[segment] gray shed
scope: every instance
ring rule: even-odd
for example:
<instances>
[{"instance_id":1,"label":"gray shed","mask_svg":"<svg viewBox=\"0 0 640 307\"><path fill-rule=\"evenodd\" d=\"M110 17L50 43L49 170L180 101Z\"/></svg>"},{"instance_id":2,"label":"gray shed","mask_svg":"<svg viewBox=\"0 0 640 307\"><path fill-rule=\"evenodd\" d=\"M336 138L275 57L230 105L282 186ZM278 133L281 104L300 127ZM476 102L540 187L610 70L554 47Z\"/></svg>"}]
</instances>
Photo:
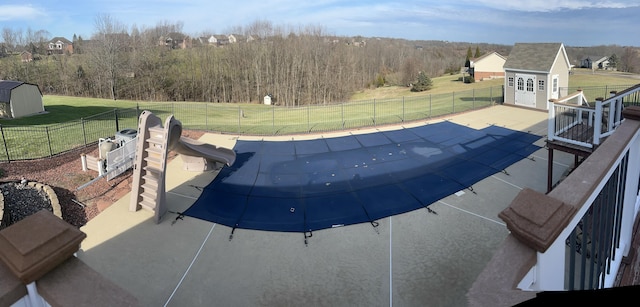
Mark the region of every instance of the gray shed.
<instances>
[{"instance_id":1,"label":"gray shed","mask_svg":"<svg viewBox=\"0 0 640 307\"><path fill-rule=\"evenodd\" d=\"M549 99L556 99L568 93L560 93L560 88L568 88L569 73L571 66L563 44L559 43L516 43L513 48L504 65L505 77L505 91L504 95L505 103L547 110Z\"/></svg>"},{"instance_id":2,"label":"gray shed","mask_svg":"<svg viewBox=\"0 0 640 307\"><path fill-rule=\"evenodd\" d=\"M0 118L16 118L44 112L44 108L42 94L38 86L34 84L27 83L19 81L0 80Z\"/></svg>"}]
</instances>

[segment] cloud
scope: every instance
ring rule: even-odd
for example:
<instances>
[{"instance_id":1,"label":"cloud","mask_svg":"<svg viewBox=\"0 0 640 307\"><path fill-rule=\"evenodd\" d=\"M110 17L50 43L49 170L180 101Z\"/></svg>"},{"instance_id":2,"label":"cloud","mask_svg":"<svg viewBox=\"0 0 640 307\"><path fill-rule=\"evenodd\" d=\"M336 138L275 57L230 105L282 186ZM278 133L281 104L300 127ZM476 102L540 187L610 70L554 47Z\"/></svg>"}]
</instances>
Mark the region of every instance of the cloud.
<instances>
[{"instance_id":1,"label":"cloud","mask_svg":"<svg viewBox=\"0 0 640 307\"><path fill-rule=\"evenodd\" d=\"M37 8L33 7L29 5L0 5L0 21L23 20L29 20L38 18L47 15L43 11Z\"/></svg>"},{"instance_id":2,"label":"cloud","mask_svg":"<svg viewBox=\"0 0 640 307\"><path fill-rule=\"evenodd\" d=\"M510 1L498 0L476 0L472 1L462 1L470 6L485 6L493 9L530 12L547 12L563 10L574 10L600 8L611 8L618 9L623 8L638 7L637 0L597 1L567 0L547 1L549 0L514 0Z\"/></svg>"}]
</instances>

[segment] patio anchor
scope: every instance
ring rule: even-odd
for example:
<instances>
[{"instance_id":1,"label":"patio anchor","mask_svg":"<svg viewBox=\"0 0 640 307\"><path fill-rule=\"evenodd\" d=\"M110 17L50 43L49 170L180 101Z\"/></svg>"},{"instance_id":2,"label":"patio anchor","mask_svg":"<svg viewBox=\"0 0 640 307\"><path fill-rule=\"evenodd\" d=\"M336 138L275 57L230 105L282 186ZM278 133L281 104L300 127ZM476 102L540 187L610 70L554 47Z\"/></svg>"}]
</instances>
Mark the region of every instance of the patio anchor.
<instances>
[{"instance_id":1,"label":"patio anchor","mask_svg":"<svg viewBox=\"0 0 640 307\"><path fill-rule=\"evenodd\" d=\"M377 234L381 234L380 233L378 228L379 224L377 221L370 221L371 225L373 226L374 230Z\"/></svg>"},{"instance_id":2,"label":"patio anchor","mask_svg":"<svg viewBox=\"0 0 640 307\"><path fill-rule=\"evenodd\" d=\"M231 241L233 238L234 232L236 229L238 225L239 224L235 224L234 227L233 227L229 237L229 241Z\"/></svg>"},{"instance_id":3,"label":"patio anchor","mask_svg":"<svg viewBox=\"0 0 640 307\"><path fill-rule=\"evenodd\" d=\"M184 216L185 216L183 212L180 212L166 211L172 213L177 214L176 218L172 221L171 225L173 226L178 220L183 220Z\"/></svg>"},{"instance_id":4,"label":"patio anchor","mask_svg":"<svg viewBox=\"0 0 640 307\"><path fill-rule=\"evenodd\" d=\"M477 192L474 191L473 186L469 186L468 188L472 193L477 195Z\"/></svg>"},{"instance_id":5,"label":"patio anchor","mask_svg":"<svg viewBox=\"0 0 640 307\"><path fill-rule=\"evenodd\" d=\"M313 236L312 231L313 230L308 230L303 233L304 235L304 240L305 246L308 246L308 242L307 239L312 237ZM309 235L306 234L308 233Z\"/></svg>"}]
</instances>

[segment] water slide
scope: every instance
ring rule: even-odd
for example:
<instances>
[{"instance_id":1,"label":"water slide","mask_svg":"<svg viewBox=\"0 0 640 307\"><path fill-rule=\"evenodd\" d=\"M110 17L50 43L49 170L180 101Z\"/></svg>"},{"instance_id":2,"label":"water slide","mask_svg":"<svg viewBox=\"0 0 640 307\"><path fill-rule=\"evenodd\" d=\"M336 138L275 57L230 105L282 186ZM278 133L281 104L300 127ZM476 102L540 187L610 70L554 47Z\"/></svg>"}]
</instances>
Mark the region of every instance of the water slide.
<instances>
[{"instance_id":1,"label":"water slide","mask_svg":"<svg viewBox=\"0 0 640 307\"><path fill-rule=\"evenodd\" d=\"M202 142L182 136L182 123L172 115L166 118L164 127L160 118L145 109L139 116L136 150L131 194L130 211L136 211L142 208L154 211L154 221L159 224L163 215L167 212L166 197L166 164L169 151L177 152L182 157L184 170L192 171L205 171L215 169L218 163L229 165L233 164L236 158L235 151Z\"/></svg>"},{"instance_id":2,"label":"water slide","mask_svg":"<svg viewBox=\"0 0 640 307\"><path fill-rule=\"evenodd\" d=\"M183 162L183 169L193 171L203 171L215 169L216 163L222 163L229 166L234 163L236 156L235 152L231 149L216 146L212 144L204 143L194 139L183 136L181 136L182 130L182 125L178 122L178 124L171 127L169 134L169 149L181 155Z\"/></svg>"}]
</instances>

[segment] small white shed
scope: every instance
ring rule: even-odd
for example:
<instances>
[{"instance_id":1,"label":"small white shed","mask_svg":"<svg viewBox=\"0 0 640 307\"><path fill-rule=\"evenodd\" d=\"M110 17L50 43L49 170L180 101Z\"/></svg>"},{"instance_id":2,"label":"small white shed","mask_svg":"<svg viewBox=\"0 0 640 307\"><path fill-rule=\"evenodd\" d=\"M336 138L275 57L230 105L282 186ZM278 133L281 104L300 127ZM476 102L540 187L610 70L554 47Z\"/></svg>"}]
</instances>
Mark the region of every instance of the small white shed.
<instances>
[{"instance_id":1,"label":"small white shed","mask_svg":"<svg viewBox=\"0 0 640 307\"><path fill-rule=\"evenodd\" d=\"M569 75L571 68L570 62L562 43L516 43L512 49L504 65L505 77L505 84L504 103L547 110L549 105L549 99L556 99L568 93L560 93L560 89L568 87Z\"/></svg>"},{"instance_id":2,"label":"small white shed","mask_svg":"<svg viewBox=\"0 0 640 307\"><path fill-rule=\"evenodd\" d=\"M34 84L27 83L19 81L0 80L0 118L17 118L44 112L44 108L42 94L38 86Z\"/></svg>"}]
</instances>

